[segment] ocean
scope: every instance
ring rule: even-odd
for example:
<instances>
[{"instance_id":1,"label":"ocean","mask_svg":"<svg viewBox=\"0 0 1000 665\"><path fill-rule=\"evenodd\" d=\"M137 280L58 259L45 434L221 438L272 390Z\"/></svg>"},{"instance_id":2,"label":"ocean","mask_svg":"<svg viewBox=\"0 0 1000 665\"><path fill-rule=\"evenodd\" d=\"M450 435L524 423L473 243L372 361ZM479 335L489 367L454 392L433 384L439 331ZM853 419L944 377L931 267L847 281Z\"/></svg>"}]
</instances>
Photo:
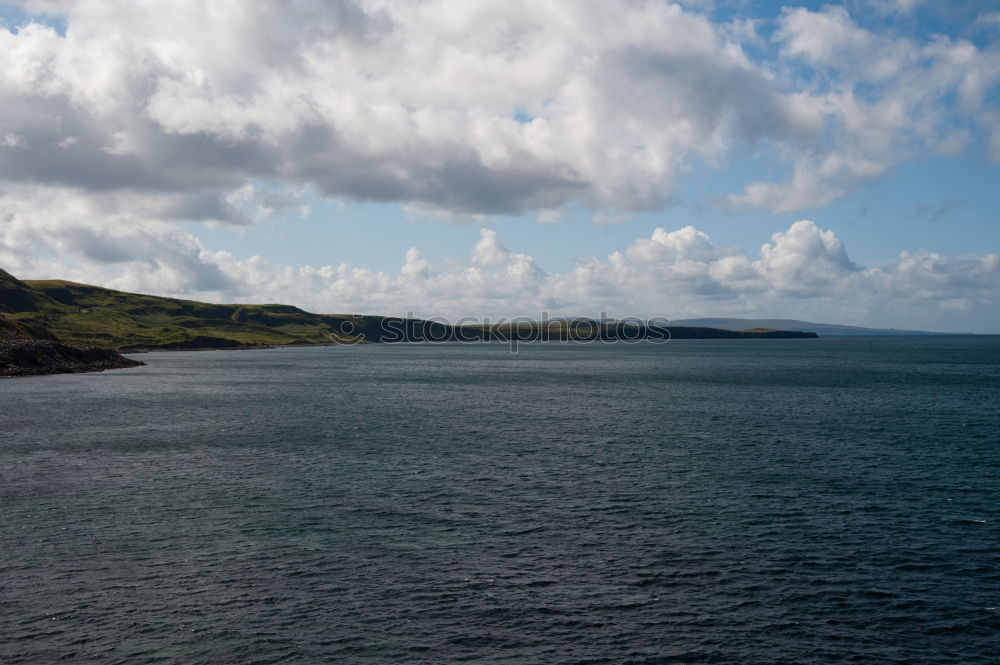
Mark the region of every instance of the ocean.
<instances>
[{"instance_id":1,"label":"ocean","mask_svg":"<svg viewBox=\"0 0 1000 665\"><path fill-rule=\"evenodd\" d=\"M506 345L420 344L145 354L140 369L0 381L0 664L53 663L290 663L437 664L732 663L760 665L827 663L993 664L1000 661L1000 337L875 337L809 340L676 340L666 344L521 344L513 354Z\"/></svg>"}]
</instances>

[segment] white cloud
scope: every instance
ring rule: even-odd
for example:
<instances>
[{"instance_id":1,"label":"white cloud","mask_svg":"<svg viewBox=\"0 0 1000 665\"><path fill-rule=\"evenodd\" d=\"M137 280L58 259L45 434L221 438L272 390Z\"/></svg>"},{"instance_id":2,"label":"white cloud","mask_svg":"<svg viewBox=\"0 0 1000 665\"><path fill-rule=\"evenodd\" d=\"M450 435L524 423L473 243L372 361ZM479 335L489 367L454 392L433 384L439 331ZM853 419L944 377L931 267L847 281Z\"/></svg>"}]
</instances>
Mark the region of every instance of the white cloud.
<instances>
[{"instance_id":1,"label":"white cloud","mask_svg":"<svg viewBox=\"0 0 1000 665\"><path fill-rule=\"evenodd\" d=\"M149 292L199 293L207 299L216 300L239 290L238 285L230 281L212 256L198 240L175 224L154 218L165 206L156 198L107 196L94 198L85 198L38 189L21 187L0 194L0 264L16 274L58 276L79 281L99 282L110 287Z\"/></svg>"},{"instance_id":2,"label":"white cloud","mask_svg":"<svg viewBox=\"0 0 1000 665\"><path fill-rule=\"evenodd\" d=\"M989 26L1000 25L1000 11L993 11L991 12L985 12L976 17L975 24Z\"/></svg>"},{"instance_id":3,"label":"white cloud","mask_svg":"<svg viewBox=\"0 0 1000 665\"><path fill-rule=\"evenodd\" d=\"M492 230L483 228L480 233L480 239L473 248L471 258L473 264L481 266L496 266L507 262L510 256L510 251L500 242L498 234Z\"/></svg>"},{"instance_id":4,"label":"white cloud","mask_svg":"<svg viewBox=\"0 0 1000 665\"><path fill-rule=\"evenodd\" d=\"M776 292L808 297L827 296L840 285L849 280L857 267L849 260L842 244L832 231L820 229L811 221L797 221L786 231L773 234L771 243L761 246L761 257L756 266L771 288Z\"/></svg>"},{"instance_id":5,"label":"white cloud","mask_svg":"<svg viewBox=\"0 0 1000 665\"><path fill-rule=\"evenodd\" d=\"M313 186L327 196L389 201L465 215L555 210L575 200L607 213L661 207L694 161L720 164L734 145L776 144L797 171L785 190L761 192L755 183L737 203L786 210L822 205L875 176L957 128L942 107L958 85L982 89L996 83L995 69L982 63L986 56L964 42L923 44L866 31L841 8L785 10L780 20L781 61L754 62L741 45L758 40L753 21L714 24L706 15L657 0L602 2L447 0L347 0L336 3L178 0L167 4L95 1L32 3L33 8L67 16L66 36L38 24L0 33L0 126L31 148L26 155L0 157L0 180L75 190L82 195L110 190L154 192L186 200L176 205L181 219L199 207L191 202L219 199L251 180L283 181L292 187ZM799 80L786 63L797 61L822 70L822 76ZM862 82L881 86L862 96ZM970 118L980 112L981 102L971 101Z\"/></svg>"},{"instance_id":6,"label":"white cloud","mask_svg":"<svg viewBox=\"0 0 1000 665\"><path fill-rule=\"evenodd\" d=\"M925 0L870 0L876 10L884 14L908 14L913 12L920 5L924 4Z\"/></svg>"},{"instance_id":7,"label":"white cloud","mask_svg":"<svg viewBox=\"0 0 1000 665\"><path fill-rule=\"evenodd\" d=\"M773 235L755 256L735 247L717 246L707 234L690 226L671 231L660 228L605 258L583 258L573 269L559 273L546 272L529 256L508 250L493 229L483 229L466 262L450 259L431 264L415 246L407 251L396 275L346 264L322 267L275 265L260 257L240 261L227 252L214 252L168 223L123 224L124 232L108 233L105 227L67 221L78 211L64 201L44 208L47 224L25 224L17 212L0 227L0 266L24 278L63 277L131 291L159 293L220 302L284 302L320 312L402 314L412 312L419 316L478 317L561 315L663 316L673 318L696 316L772 316L901 327L994 330L999 329L1000 255L949 256L923 251L903 251L895 262L882 267L856 265L834 233L802 220Z\"/></svg>"},{"instance_id":8,"label":"white cloud","mask_svg":"<svg viewBox=\"0 0 1000 665\"><path fill-rule=\"evenodd\" d=\"M424 279L430 275L430 265L428 261L424 259L420 251L415 247L411 247L406 253L404 263L400 271L403 276L415 280Z\"/></svg>"},{"instance_id":9,"label":"white cloud","mask_svg":"<svg viewBox=\"0 0 1000 665\"><path fill-rule=\"evenodd\" d=\"M981 51L969 42L940 36L924 44L889 34L876 34L858 25L843 7L828 6L819 11L797 8L784 8L774 38L786 59L804 64L812 70L813 93L804 99L823 118L828 131L822 142L807 150L784 149L792 164L792 176L785 182L752 181L741 194L729 196L726 202L733 208L753 207L786 212L827 205L839 199L863 183L876 179L897 165L920 154L959 154L970 142L969 129L977 123L988 138L994 127L993 112L984 104L984 91L1000 83L1000 55L994 50ZM916 3L895 4L898 11L910 11ZM953 107L948 100L952 95L960 100ZM994 157L987 138L987 156Z\"/></svg>"},{"instance_id":10,"label":"white cloud","mask_svg":"<svg viewBox=\"0 0 1000 665\"><path fill-rule=\"evenodd\" d=\"M22 148L27 147L23 137L16 133L12 132L8 132L3 137L0 143L3 147Z\"/></svg>"},{"instance_id":11,"label":"white cloud","mask_svg":"<svg viewBox=\"0 0 1000 665\"><path fill-rule=\"evenodd\" d=\"M957 153L973 145L1000 163L1000 115L991 101L1000 82L1000 51L941 36L923 42L860 25L842 8L784 10L769 50L755 21L711 22L712 2L510 0L386 0L134 3L126 0L28 2L33 10L66 16L66 34L38 24L0 31L0 265L27 276L63 276L125 288L206 298L287 301L318 310L437 313L620 310L621 314L757 313L900 317L917 322L921 312L961 312L989 306L996 277L995 257L955 258L913 251L890 267L855 266L834 235L802 222L774 236L757 257L720 245L695 228L660 230L602 258L585 258L569 272L549 273L529 255L507 249L493 229L484 229L468 260L433 263L412 247L395 275L346 265L317 268L280 266L207 249L180 224L189 219L243 225L302 209L306 194L365 201L386 201L467 220L527 212L552 223L583 203L598 225L623 221L634 211L661 207L695 164L723 167L735 149L776 154L791 170L787 181L753 181L726 203L786 212L827 205L916 155ZM915 1L883 2L885 11L910 12Z\"/></svg>"},{"instance_id":12,"label":"white cloud","mask_svg":"<svg viewBox=\"0 0 1000 665\"><path fill-rule=\"evenodd\" d=\"M804 8L784 8L780 22L780 26L775 36L786 56L802 57L812 64L821 65L839 64L846 58L863 58L874 46L875 36L856 25L844 7L830 6L817 13Z\"/></svg>"}]
</instances>

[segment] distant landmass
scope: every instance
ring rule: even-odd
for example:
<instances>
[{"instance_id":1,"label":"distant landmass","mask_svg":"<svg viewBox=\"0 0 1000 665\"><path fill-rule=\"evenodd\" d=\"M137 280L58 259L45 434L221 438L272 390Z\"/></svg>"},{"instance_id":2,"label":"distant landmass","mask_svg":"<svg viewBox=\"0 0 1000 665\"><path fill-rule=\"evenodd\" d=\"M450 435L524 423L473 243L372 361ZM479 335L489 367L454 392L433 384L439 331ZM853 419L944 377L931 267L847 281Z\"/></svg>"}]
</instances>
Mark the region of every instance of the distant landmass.
<instances>
[{"instance_id":1,"label":"distant landmass","mask_svg":"<svg viewBox=\"0 0 1000 665\"><path fill-rule=\"evenodd\" d=\"M908 335L944 335L953 333L940 333L924 331L872 328L824 323L816 323L790 319L755 319L733 318L696 318L671 321L671 324L681 326L702 326L729 330L772 329L814 332L823 337L834 336Z\"/></svg>"},{"instance_id":2,"label":"distant landmass","mask_svg":"<svg viewBox=\"0 0 1000 665\"><path fill-rule=\"evenodd\" d=\"M705 325L656 325L637 322L603 322L583 318L499 325L473 325L453 326L434 321L370 315L316 314L285 304L216 304L130 293L62 280L20 280L0 269L0 345L5 349L0 361L0 374L37 373L107 369L116 362L123 367L133 360L91 352L96 349L130 352L161 350L254 348L287 345L305 345L440 341L511 342L545 340L612 340L816 338L815 331L779 329L773 326L751 326L741 330Z\"/></svg>"}]
</instances>

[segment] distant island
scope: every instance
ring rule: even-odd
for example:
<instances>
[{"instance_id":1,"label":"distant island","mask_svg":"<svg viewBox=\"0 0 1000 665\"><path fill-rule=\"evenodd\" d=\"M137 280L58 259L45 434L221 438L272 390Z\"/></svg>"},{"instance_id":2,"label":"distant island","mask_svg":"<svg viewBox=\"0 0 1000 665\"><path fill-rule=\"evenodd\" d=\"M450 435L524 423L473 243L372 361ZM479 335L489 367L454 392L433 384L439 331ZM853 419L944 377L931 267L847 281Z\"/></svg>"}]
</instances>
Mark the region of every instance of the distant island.
<instances>
[{"instance_id":1,"label":"distant island","mask_svg":"<svg viewBox=\"0 0 1000 665\"><path fill-rule=\"evenodd\" d=\"M887 328L875 328L826 323L819 323L790 319L709 318L673 320L672 324L682 326L701 326L734 330L742 330L758 328L805 331L814 332L823 337L834 336L883 336L918 335L922 336L958 334Z\"/></svg>"},{"instance_id":2,"label":"distant island","mask_svg":"<svg viewBox=\"0 0 1000 665\"><path fill-rule=\"evenodd\" d=\"M0 269L0 376L99 370L143 364L120 355L124 353L164 350L238 349L296 345L463 341L472 342L583 341L622 341L684 339L730 339L817 338L816 332L772 329L758 326L735 331L719 327L576 319L484 325L451 325L435 321L368 315L317 315L289 305L224 305L130 293L62 280L22 281Z\"/></svg>"}]
</instances>

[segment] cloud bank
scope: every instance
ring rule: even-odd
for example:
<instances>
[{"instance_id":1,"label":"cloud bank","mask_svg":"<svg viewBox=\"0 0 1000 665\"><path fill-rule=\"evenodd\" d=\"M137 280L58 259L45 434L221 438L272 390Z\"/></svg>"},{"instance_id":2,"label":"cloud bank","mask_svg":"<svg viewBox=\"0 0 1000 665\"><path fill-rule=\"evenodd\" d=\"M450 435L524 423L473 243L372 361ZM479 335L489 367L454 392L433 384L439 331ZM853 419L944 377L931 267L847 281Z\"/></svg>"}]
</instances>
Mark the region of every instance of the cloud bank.
<instances>
[{"instance_id":1,"label":"cloud bank","mask_svg":"<svg viewBox=\"0 0 1000 665\"><path fill-rule=\"evenodd\" d=\"M832 232L802 221L775 235L754 255L718 244L693 227L658 231L604 257L584 258L571 272L551 273L487 228L466 259L433 264L413 247L395 275L350 265L314 267L273 265L262 256L244 260L205 247L185 224L194 220L241 226L302 207L306 191L343 200L393 202L425 212L469 218L529 213L548 223L576 204L606 220L663 207L693 168L724 168L734 154L751 154L784 166L788 177L740 183L715 202L730 209L757 208L782 213L827 205L911 158L979 151L986 161L1000 162L1000 49L940 34L921 40L863 26L843 7L785 8L772 20L712 21L711 2L510 0L378 0L136 3L123 0L39 0L20 3L28 13L58 17L57 28L33 19L0 28L0 264L25 277L67 276L126 289L220 300L291 302L313 310L460 315L558 313L669 316L764 314L887 324L960 328L996 309L997 255L954 257L925 252L902 253L891 266L857 266ZM883 16L903 16L918 10L919 1L878 2Z\"/></svg>"},{"instance_id":2,"label":"cloud bank","mask_svg":"<svg viewBox=\"0 0 1000 665\"><path fill-rule=\"evenodd\" d=\"M597 210L630 211L661 207L687 172L698 164L720 165L734 149L770 149L792 172L787 182L752 182L728 198L728 204L787 211L825 205L916 154L962 151L979 139L991 160L1000 161L1000 117L985 101L1000 79L1000 52L942 36L923 43L890 34L876 34L856 24L844 8L784 9L770 34L759 34L755 22L713 23L706 15L659 0L621 0L604 2L448 0L239 1L139 3L117 0L23 2L27 9L65 17L65 34L35 22L0 32L0 183L33 185L104 197L107 205L144 196L149 213L170 220L200 219L245 224L249 219L227 200L250 181L272 180L354 200L392 201L453 214L548 212L576 200ZM916 3L887 3L895 12Z\"/></svg>"},{"instance_id":3,"label":"cloud bank","mask_svg":"<svg viewBox=\"0 0 1000 665\"><path fill-rule=\"evenodd\" d=\"M415 246L406 252L395 274L342 263L320 267L276 265L259 256L240 261L225 251L210 251L190 235L169 224L132 224L127 235L108 232L108 225L69 224L56 215L73 213L55 202L45 212L50 225L11 223L0 228L0 263L18 276L59 275L129 291L150 292L220 302L284 302L322 313L374 313L431 317L596 316L603 312L616 317L775 316L860 324L986 332L1000 328L1000 314L984 319L983 312L1000 312L1000 254L961 257L904 251L889 265L879 267L856 265L834 233L804 219L775 234L752 257L736 247L716 245L708 235L691 226L670 231L660 228L608 256L581 258L573 269L560 273L546 271L532 257L507 248L496 231L485 227L466 258L430 263ZM66 270L66 256L84 256L74 269ZM49 265L42 257L61 256L63 260ZM19 250L34 247L34 255Z\"/></svg>"}]
</instances>

